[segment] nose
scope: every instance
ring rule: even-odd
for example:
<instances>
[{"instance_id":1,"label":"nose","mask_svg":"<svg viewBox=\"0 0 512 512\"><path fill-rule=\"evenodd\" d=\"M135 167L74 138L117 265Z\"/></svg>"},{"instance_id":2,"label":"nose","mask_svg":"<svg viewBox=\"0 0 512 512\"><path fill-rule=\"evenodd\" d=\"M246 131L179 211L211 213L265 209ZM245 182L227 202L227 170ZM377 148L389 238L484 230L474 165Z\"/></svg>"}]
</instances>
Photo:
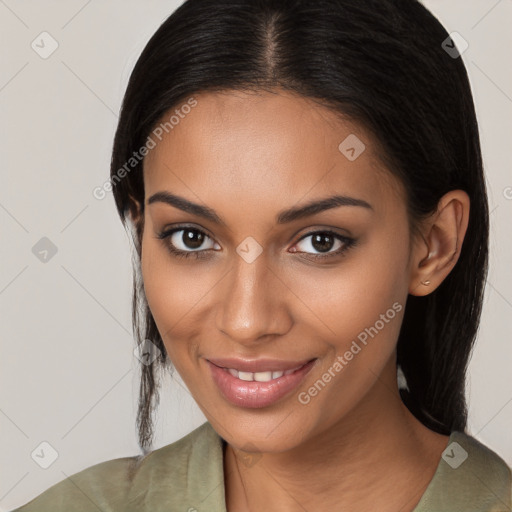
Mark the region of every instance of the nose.
<instances>
[{"instance_id":1,"label":"nose","mask_svg":"<svg viewBox=\"0 0 512 512\"><path fill-rule=\"evenodd\" d=\"M293 295L281 278L277 275L275 270L269 267L265 258L261 255L253 263L248 263L241 258L237 260L225 279L224 286L219 291L220 295L217 301L218 309L216 320L217 327L224 335L241 344L248 346L286 334L291 328L293 321L288 301Z\"/></svg>"}]
</instances>

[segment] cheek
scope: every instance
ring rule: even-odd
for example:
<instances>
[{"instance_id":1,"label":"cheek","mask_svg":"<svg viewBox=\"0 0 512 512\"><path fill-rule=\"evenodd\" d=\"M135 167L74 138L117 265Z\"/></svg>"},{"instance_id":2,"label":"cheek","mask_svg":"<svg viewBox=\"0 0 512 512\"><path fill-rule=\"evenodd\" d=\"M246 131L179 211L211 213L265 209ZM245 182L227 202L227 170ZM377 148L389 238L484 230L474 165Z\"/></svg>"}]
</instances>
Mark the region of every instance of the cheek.
<instances>
[{"instance_id":1,"label":"cheek","mask_svg":"<svg viewBox=\"0 0 512 512\"><path fill-rule=\"evenodd\" d=\"M393 238L383 234L372 236L340 264L338 268L325 272L319 272L297 280L297 295L307 299L307 303L315 313L308 322L316 326L324 345L325 356L320 372L320 378L331 391L318 394L317 406L324 410L331 410L330 414L336 414L351 408L365 395L382 373L395 348L401 326L408 289L407 270L408 253L407 243L397 244ZM316 386L317 374L307 385L315 397L316 388L322 389L322 383ZM332 393L340 398L332 402ZM395 239L401 240L398 230ZM332 408L332 403L337 403L337 407Z\"/></svg>"},{"instance_id":2,"label":"cheek","mask_svg":"<svg viewBox=\"0 0 512 512\"><path fill-rule=\"evenodd\" d=\"M301 265L292 270L285 270L288 275L286 282L291 282L294 293L307 305L309 323L316 326L320 335L331 340L333 344L340 343L332 340L351 340L366 328L371 326L397 302L403 306L408 293L407 242L397 244L393 238L388 236L383 232L368 236L335 266L328 269L310 268ZM393 309L388 316L393 316L393 323L397 324ZM396 232L396 239L401 240L402 232ZM395 329L396 339L399 327ZM386 332L390 330L386 323Z\"/></svg>"},{"instance_id":3,"label":"cheek","mask_svg":"<svg viewBox=\"0 0 512 512\"><path fill-rule=\"evenodd\" d=\"M186 264L181 265L176 263L162 245L162 241L143 237L142 247L141 268L146 298L153 317L170 359L179 371L184 361L184 354L193 354L196 348L195 340L200 339L201 324L198 320L197 313L204 302L206 293L215 285L215 279L207 271L200 274L194 269L194 265Z\"/></svg>"}]
</instances>

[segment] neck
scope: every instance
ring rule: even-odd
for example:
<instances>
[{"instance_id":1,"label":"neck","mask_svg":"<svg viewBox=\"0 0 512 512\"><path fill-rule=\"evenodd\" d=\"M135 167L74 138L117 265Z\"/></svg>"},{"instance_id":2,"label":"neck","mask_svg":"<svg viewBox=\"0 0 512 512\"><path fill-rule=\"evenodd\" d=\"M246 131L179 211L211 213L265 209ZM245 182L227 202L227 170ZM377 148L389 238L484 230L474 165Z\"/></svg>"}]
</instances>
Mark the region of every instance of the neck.
<instances>
[{"instance_id":1,"label":"neck","mask_svg":"<svg viewBox=\"0 0 512 512\"><path fill-rule=\"evenodd\" d=\"M385 386L381 380L352 411L338 422L291 450L275 453L265 453L252 464L247 464L241 453L227 445L224 458L227 511L253 512L258 510L288 512L309 510L330 511L341 508L350 510L413 511L433 476L449 438L436 433L424 426L410 413L401 400L396 384L396 374Z\"/></svg>"}]
</instances>

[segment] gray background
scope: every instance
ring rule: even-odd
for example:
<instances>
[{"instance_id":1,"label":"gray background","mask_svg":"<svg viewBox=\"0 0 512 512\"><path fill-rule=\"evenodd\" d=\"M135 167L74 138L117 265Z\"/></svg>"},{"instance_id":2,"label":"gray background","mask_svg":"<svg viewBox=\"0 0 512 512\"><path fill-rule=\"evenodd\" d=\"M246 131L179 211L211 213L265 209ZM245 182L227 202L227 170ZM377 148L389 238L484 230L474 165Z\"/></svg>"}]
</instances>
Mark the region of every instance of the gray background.
<instances>
[{"instance_id":1,"label":"gray background","mask_svg":"<svg viewBox=\"0 0 512 512\"><path fill-rule=\"evenodd\" d=\"M92 0L45 1L0 0L1 67L0 72L1 165L0 212L1 399L0 404L0 510L8 510L25 502L67 476L96 463L138 453L134 422L138 380L138 365L131 336L131 261L129 241L115 210L111 194L99 201L91 193L108 178L110 151L121 100L131 70L145 44L164 19L181 3L176 1ZM510 374L512 359L512 274L510 269L512 241L508 224L512 216L512 179L509 154L512 117L512 70L510 64L512 0L429 0L424 2L450 31L458 31L470 44L463 57L469 72L477 108L488 183L491 218L491 264L481 327L469 374L470 432L512 464L512 390ZM206 420L177 376L165 383L154 447L175 441ZM44 30L50 33L60 46L45 60L30 45ZM57 253L42 263L31 249L45 236L57 247ZM51 449L39 445L46 440L59 456L46 470L38 465L51 462ZM31 458L34 451L45 456Z\"/></svg>"}]
</instances>

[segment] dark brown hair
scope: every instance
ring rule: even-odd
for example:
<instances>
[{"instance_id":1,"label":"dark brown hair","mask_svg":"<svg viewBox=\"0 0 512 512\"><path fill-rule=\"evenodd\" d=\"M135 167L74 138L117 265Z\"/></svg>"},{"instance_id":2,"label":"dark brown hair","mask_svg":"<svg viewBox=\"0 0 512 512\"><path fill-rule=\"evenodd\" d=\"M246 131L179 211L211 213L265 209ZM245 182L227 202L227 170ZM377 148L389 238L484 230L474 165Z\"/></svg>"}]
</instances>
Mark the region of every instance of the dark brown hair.
<instances>
[{"instance_id":1,"label":"dark brown hair","mask_svg":"<svg viewBox=\"0 0 512 512\"><path fill-rule=\"evenodd\" d=\"M144 452L151 447L153 432L153 410L158 401L159 372L172 367L145 298L140 272L140 245L143 226L144 199L143 160L120 180L118 171L146 141L156 123L167 112L201 91L268 90L278 87L312 98L367 128L383 148L384 165L405 185L410 223L413 229L422 217L434 211L440 198L451 189L462 189L468 193L471 203L469 223L459 260L442 284L426 297L408 296L397 349L397 360L407 380L408 390L401 390L403 400L414 415L428 427L443 434L466 429L465 379L467 366L479 324L488 260L488 207L477 122L469 81L462 58L446 52L442 44L450 36L437 19L417 0L186 0L158 29L144 49L131 74L123 102L113 148L111 178L116 205L124 226L129 225L127 214L141 208L141 221L133 229L134 267L133 324L136 341L151 340L163 353L152 365L142 365L138 415L139 443Z\"/></svg>"}]
</instances>

